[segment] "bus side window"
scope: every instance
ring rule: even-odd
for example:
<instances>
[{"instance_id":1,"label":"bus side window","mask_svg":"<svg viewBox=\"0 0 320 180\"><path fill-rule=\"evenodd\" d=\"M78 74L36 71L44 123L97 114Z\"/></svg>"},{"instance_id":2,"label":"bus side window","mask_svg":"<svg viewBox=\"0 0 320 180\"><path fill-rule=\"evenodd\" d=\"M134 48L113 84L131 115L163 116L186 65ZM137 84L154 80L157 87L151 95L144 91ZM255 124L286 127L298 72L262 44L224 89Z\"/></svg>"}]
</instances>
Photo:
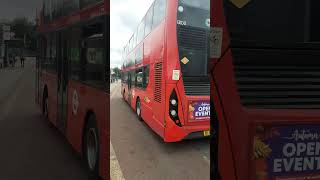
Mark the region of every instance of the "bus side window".
<instances>
[{"instance_id":1,"label":"bus side window","mask_svg":"<svg viewBox=\"0 0 320 180\"><path fill-rule=\"evenodd\" d=\"M144 33L145 27L144 19L143 19L138 28L138 30L137 34L138 32L137 37L137 44L138 44L142 41L144 37Z\"/></svg>"},{"instance_id":2,"label":"bus side window","mask_svg":"<svg viewBox=\"0 0 320 180\"><path fill-rule=\"evenodd\" d=\"M142 48L140 47L138 48L137 49L135 61L135 64L138 64L142 62Z\"/></svg>"},{"instance_id":3,"label":"bus side window","mask_svg":"<svg viewBox=\"0 0 320 180\"><path fill-rule=\"evenodd\" d=\"M122 83L125 83L125 72L122 72L121 75L121 79Z\"/></svg>"},{"instance_id":4,"label":"bus side window","mask_svg":"<svg viewBox=\"0 0 320 180\"><path fill-rule=\"evenodd\" d=\"M85 82L89 84L99 88L104 88L105 83L104 82L105 78L104 77L104 58L103 39L100 38L96 39L88 40L88 47L85 48L86 69L85 76Z\"/></svg>"},{"instance_id":5,"label":"bus side window","mask_svg":"<svg viewBox=\"0 0 320 180\"><path fill-rule=\"evenodd\" d=\"M130 66L134 65L135 63L135 54L133 51L130 56Z\"/></svg>"},{"instance_id":6,"label":"bus side window","mask_svg":"<svg viewBox=\"0 0 320 180\"><path fill-rule=\"evenodd\" d=\"M71 45L70 51L71 69L70 73L71 79L76 80L81 80L81 71L83 68L81 67L80 48L81 31L79 28L75 28L72 30L71 37L71 42L70 47Z\"/></svg>"},{"instance_id":7,"label":"bus side window","mask_svg":"<svg viewBox=\"0 0 320 180\"><path fill-rule=\"evenodd\" d=\"M149 83L149 65L144 67L143 68L143 88L147 88L147 87Z\"/></svg>"},{"instance_id":8,"label":"bus side window","mask_svg":"<svg viewBox=\"0 0 320 180\"><path fill-rule=\"evenodd\" d=\"M143 88L143 72L142 68L140 68L136 70L136 77L135 75L136 79L136 87L141 88Z\"/></svg>"},{"instance_id":9,"label":"bus side window","mask_svg":"<svg viewBox=\"0 0 320 180\"><path fill-rule=\"evenodd\" d=\"M166 0L156 0L154 6L153 24L152 28L154 28L159 25L165 16L166 10Z\"/></svg>"},{"instance_id":10,"label":"bus side window","mask_svg":"<svg viewBox=\"0 0 320 180\"><path fill-rule=\"evenodd\" d=\"M151 32L152 28L152 22L153 14L154 8L153 10L154 5L152 5L146 15L145 20L145 36L146 36Z\"/></svg>"},{"instance_id":11,"label":"bus side window","mask_svg":"<svg viewBox=\"0 0 320 180\"><path fill-rule=\"evenodd\" d=\"M135 77L135 71L133 70L129 72L131 75L131 86L135 86L136 82Z\"/></svg>"},{"instance_id":12,"label":"bus side window","mask_svg":"<svg viewBox=\"0 0 320 180\"><path fill-rule=\"evenodd\" d=\"M127 84L128 84L128 72L124 72L124 83Z\"/></svg>"}]
</instances>

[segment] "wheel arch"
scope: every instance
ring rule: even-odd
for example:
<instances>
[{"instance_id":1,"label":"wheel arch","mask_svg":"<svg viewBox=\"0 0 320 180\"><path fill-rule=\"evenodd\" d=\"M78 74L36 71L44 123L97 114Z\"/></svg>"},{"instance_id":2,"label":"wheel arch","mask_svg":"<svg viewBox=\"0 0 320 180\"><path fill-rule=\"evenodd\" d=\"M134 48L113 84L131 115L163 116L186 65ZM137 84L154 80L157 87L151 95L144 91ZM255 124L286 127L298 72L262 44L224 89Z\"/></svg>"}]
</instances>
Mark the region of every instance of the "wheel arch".
<instances>
[{"instance_id":1,"label":"wheel arch","mask_svg":"<svg viewBox=\"0 0 320 180\"><path fill-rule=\"evenodd\" d=\"M97 125L97 127L100 134L99 126L97 121L95 117L96 117L95 113L92 109L88 109L90 110L87 110L84 120L83 125L82 123L81 136L81 156L83 156L85 146L84 148L84 140L85 134L85 130L89 121L89 118L92 116L94 116L94 120Z\"/></svg>"},{"instance_id":2,"label":"wheel arch","mask_svg":"<svg viewBox=\"0 0 320 180\"><path fill-rule=\"evenodd\" d=\"M135 100L135 106L138 106L137 105L138 99L140 102L140 106L141 106L141 100L140 96L137 96ZM137 107L135 107L135 108L136 108ZM141 108L141 107L140 107L140 108Z\"/></svg>"}]
</instances>

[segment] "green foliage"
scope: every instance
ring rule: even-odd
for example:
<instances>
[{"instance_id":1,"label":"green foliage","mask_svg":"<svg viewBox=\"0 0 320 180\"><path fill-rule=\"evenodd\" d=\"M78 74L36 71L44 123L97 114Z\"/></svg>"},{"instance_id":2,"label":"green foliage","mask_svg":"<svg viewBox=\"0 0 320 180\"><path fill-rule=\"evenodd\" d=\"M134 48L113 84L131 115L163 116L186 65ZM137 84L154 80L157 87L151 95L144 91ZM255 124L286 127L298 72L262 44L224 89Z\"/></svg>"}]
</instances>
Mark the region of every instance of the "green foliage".
<instances>
[{"instance_id":1,"label":"green foliage","mask_svg":"<svg viewBox=\"0 0 320 180\"><path fill-rule=\"evenodd\" d=\"M118 67L114 67L116 68L113 68L113 72L115 73L116 77L120 78L121 76L120 69Z\"/></svg>"},{"instance_id":2,"label":"green foliage","mask_svg":"<svg viewBox=\"0 0 320 180\"><path fill-rule=\"evenodd\" d=\"M19 17L14 19L10 22L9 23L11 26L11 31L15 33L15 38L21 39L25 39L26 44L26 48L30 50L36 50L36 25L28 19L25 17Z\"/></svg>"}]
</instances>

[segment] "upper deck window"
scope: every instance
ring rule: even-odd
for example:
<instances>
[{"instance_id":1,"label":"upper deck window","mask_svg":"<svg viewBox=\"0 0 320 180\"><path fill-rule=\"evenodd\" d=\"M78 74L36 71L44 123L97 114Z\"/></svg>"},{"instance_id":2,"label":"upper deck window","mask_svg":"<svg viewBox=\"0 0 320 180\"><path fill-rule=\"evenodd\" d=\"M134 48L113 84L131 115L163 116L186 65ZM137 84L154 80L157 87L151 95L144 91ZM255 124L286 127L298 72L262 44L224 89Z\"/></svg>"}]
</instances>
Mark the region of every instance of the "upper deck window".
<instances>
[{"instance_id":1,"label":"upper deck window","mask_svg":"<svg viewBox=\"0 0 320 180\"><path fill-rule=\"evenodd\" d=\"M204 9L205 10L209 10L210 6L210 0L180 0L181 2L181 4L196 8Z\"/></svg>"},{"instance_id":2,"label":"upper deck window","mask_svg":"<svg viewBox=\"0 0 320 180\"><path fill-rule=\"evenodd\" d=\"M166 0L156 0L154 4L154 8L153 23L153 27L155 27L162 21L165 16L166 12Z\"/></svg>"},{"instance_id":3,"label":"upper deck window","mask_svg":"<svg viewBox=\"0 0 320 180\"><path fill-rule=\"evenodd\" d=\"M145 36L146 36L151 32L152 28L152 24L153 18L152 20L153 16L153 8L154 6L152 5L146 15L145 20L146 21L145 24Z\"/></svg>"}]
</instances>

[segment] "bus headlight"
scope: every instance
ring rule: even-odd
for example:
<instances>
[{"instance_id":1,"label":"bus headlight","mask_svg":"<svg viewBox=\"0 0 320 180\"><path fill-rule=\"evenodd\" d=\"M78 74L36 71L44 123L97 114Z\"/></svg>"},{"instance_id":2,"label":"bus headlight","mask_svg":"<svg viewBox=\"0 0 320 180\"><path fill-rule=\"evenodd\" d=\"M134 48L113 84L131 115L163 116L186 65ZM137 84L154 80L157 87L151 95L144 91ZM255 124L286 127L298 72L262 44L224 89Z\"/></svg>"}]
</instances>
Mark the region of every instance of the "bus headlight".
<instances>
[{"instance_id":1,"label":"bus headlight","mask_svg":"<svg viewBox=\"0 0 320 180\"><path fill-rule=\"evenodd\" d=\"M179 118L178 111L178 98L175 90L173 90L170 96L169 105L169 115L172 120L177 126L182 127L182 125Z\"/></svg>"}]
</instances>

